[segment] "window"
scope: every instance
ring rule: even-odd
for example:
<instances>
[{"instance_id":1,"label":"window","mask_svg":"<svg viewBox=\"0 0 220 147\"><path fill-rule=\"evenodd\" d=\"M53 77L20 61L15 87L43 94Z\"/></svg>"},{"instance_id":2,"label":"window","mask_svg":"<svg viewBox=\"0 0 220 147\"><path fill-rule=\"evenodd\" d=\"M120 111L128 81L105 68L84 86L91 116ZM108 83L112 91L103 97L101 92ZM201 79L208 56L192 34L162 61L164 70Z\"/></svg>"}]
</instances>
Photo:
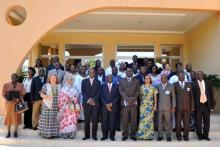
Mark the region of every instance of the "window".
<instances>
[{"instance_id":1,"label":"window","mask_svg":"<svg viewBox=\"0 0 220 147\"><path fill-rule=\"evenodd\" d=\"M75 65L79 62L81 62L81 64L89 63L92 66L94 66L95 60L99 59L102 63L103 58L102 57L102 45L96 44L66 44L65 47L65 61L66 63L75 64Z\"/></svg>"}]
</instances>

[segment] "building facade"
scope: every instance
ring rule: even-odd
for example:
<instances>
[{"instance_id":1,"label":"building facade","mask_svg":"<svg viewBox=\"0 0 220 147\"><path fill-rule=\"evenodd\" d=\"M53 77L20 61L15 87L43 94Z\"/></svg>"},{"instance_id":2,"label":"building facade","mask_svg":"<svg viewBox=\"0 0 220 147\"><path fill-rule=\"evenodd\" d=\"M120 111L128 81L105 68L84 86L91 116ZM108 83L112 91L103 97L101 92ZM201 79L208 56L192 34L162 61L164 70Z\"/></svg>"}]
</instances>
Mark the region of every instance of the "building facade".
<instances>
[{"instance_id":1,"label":"building facade","mask_svg":"<svg viewBox=\"0 0 220 147\"><path fill-rule=\"evenodd\" d=\"M118 0L69 0L65 1L43 0L6 0L0 2L0 40L1 44L0 55L0 66L1 70L0 83L1 90L4 83L8 82L12 73L19 71L25 59L28 59L28 65L34 66L36 58L42 58L45 64L48 64L51 57L58 56L63 64L69 60L82 59L84 63L89 59L102 59L104 68L108 66L109 60L113 58L119 61L123 59L129 60L129 56L132 51L135 54L140 53L145 52L147 57L151 58L159 63L168 62L173 65L177 62L181 61L184 65L189 62L193 64L193 70L202 70L208 74L220 74L220 13L220 0L193 0L189 1L183 0ZM5 107L0 107L0 113L3 114ZM3 98L0 98L0 105L4 104ZM121 56L120 53L129 53L125 56ZM216 92L217 96L220 93Z\"/></svg>"}]
</instances>

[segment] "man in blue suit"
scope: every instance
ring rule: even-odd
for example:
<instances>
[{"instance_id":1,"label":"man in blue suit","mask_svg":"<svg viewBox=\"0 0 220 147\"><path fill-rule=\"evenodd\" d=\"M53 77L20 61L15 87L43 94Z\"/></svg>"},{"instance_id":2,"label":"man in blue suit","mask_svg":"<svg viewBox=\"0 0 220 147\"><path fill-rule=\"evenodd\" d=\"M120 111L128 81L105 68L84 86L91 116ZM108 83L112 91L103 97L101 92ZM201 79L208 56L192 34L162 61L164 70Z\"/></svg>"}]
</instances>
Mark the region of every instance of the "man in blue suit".
<instances>
[{"instance_id":1,"label":"man in blue suit","mask_svg":"<svg viewBox=\"0 0 220 147\"><path fill-rule=\"evenodd\" d=\"M107 78L107 83L103 84L102 87L101 97L102 107L102 128L103 138L100 140L106 140L108 137L109 132L110 134L110 139L113 141L115 141L115 128L116 116L118 109L118 104L119 96L118 85L113 83L112 80L112 75L108 75Z\"/></svg>"}]
</instances>

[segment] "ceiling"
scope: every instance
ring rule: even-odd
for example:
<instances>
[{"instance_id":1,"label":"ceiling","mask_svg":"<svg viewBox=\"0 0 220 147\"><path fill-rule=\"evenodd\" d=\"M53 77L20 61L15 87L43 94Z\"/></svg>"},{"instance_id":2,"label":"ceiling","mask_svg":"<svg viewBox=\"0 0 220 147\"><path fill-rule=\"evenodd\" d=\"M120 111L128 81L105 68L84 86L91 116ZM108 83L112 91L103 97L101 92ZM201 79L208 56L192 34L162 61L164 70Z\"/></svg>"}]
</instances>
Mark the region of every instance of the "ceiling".
<instances>
[{"instance_id":1,"label":"ceiling","mask_svg":"<svg viewBox=\"0 0 220 147\"><path fill-rule=\"evenodd\" d=\"M60 26L56 28L53 32L112 32L135 33L152 33L183 34L187 32L201 22L206 20L210 16L215 14L214 12L186 11L172 11L150 10L146 11L140 10L102 10L93 12L81 15Z\"/></svg>"}]
</instances>

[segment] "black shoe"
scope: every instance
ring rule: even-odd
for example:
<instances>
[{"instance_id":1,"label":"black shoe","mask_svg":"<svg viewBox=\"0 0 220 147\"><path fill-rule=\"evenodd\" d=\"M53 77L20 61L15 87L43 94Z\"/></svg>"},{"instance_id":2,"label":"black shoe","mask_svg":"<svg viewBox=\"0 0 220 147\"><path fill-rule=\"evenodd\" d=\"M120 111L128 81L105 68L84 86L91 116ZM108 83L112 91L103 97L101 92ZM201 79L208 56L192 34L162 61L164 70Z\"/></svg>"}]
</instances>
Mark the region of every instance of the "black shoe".
<instances>
[{"instance_id":1,"label":"black shoe","mask_svg":"<svg viewBox=\"0 0 220 147\"><path fill-rule=\"evenodd\" d=\"M11 134L9 131L8 134L7 133L6 138L8 138L12 135Z\"/></svg>"},{"instance_id":2,"label":"black shoe","mask_svg":"<svg viewBox=\"0 0 220 147\"><path fill-rule=\"evenodd\" d=\"M177 137L177 141L182 141L182 137Z\"/></svg>"},{"instance_id":3,"label":"black shoe","mask_svg":"<svg viewBox=\"0 0 220 147\"><path fill-rule=\"evenodd\" d=\"M203 139L205 139L206 141L210 141L212 140L208 137L203 137Z\"/></svg>"},{"instance_id":4,"label":"black shoe","mask_svg":"<svg viewBox=\"0 0 220 147\"><path fill-rule=\"evenodd\" d=\"M36 127L31 128L34 130L38 130L38 128Z\"/></svg>"},{"instance_id":5,"label":"black shoe","mask_svg":"<svg viewBox=\"0 0 220 147\"><path fill-rule=\"evenodd\" d=\"M167 140L167 142L171 142L171 137L168 137Z\"/></svg>"},{"instance_id":6,"label":"black shoe","mask_svg":"<svg viewBox=\"0 0 220 147\"><path fill-rule=\"evenodd\" d=\"M103 141L107 139L107 138L108 137L104 137L100 139Z\"/></svg>"},{"instance_id":7,"label":"black shoe","mask_svg":"<svg viewBox=\"0 0 220 147\"><path fill-rule=\"evenodd\" d=\"M136 141L137 141L137 138L135 137L131 137L131 140Z\"/></svg>"},{"instance_id":8,"label":"black shoe","mask_svg":"<svg viewBox=\"0 0 220 147\"><path fill-rule=\"evenodd\" d=\"M202 140L204 138L202 136L198 136L198 140Z\"/></svg>"},{"instance_id":9,"label":"black shoe","mask_svg":"<svg viewBox=\"0 0 220 147\"><path fill-rule=\"evenodd\" d=\"M90 139L90 137L85 137L81 140L85 140Z\"/></svg>"},{"instance_id":10,"label":"black shoe","mask_svg":"<svg viewBox=\"0 0 220 147\"><path fill-rule=\"evenodd\" d=\"M112 141L115 141L115 138L114 137L110 137L111 142Z\"/></svg>"},{"instance_id":11,"label":"black shoe","mask_svg":"<svg viewBox=\"0 0 220 147\"><path fill-rule=\"evenodd\" d=\"M163 137L159 137L158 136L157 141L162 141L163 139Z\"/></svg>"},{"instance_id":12,"label":"black shoe","mask_svg":"<svg viewBox=\"0 0 220 147\"><path fill-rule=\"evenodd\" d=\"M93 140L97 140L97 137L92 137Z\"/></svg>"},{"instance_id":13,"label":"black shoe","mask_svg":"<svg viewBox=\"0 0 220 147\"><path fill-rule=\"evenodd\" d=\"M189 141L189 137L187 136L182 138L186 141Z\"/></svg>"},{"instance_id":14,"label":"black shoe","mask_svg":"<svg viewBox=\"0 0 220 147\"><path fill-rule=\"evenodd\" d=\"M129 137L124 137L123 136L122 141L126 141L128 138Z\"/></svg>"},{"instance_id":15,"label":"black shoe","mask_svg":"<svg viewBox=\"0 0 220 147\"><path fill-rule=\"evenodd\" d=\"M27 129L29 127L25 126L24 125L23 129Z\"/></svg>"},{"instance_id":16,"label":"black shoe","mask_svg":"<svg viewBox=\"0 0 220 147\"><path fill-rule=\"evenodd\" d=\"M14 132L14 137L17 138L18 136L17 131Z\"/></svg>"}]
</instances>

